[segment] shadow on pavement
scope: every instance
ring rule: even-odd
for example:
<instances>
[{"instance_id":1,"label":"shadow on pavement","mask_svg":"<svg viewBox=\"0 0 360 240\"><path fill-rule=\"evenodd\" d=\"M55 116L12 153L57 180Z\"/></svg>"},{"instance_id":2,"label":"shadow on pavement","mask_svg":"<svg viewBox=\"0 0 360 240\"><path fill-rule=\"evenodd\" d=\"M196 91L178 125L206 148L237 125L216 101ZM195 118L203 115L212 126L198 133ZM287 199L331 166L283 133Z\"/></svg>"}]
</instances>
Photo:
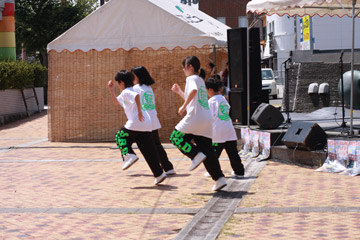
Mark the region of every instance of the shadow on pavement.
<instances>
[{"instance_id":1,"label":"shadow on pavement","mask_svg":"<svg viewBox=\"0 0 360 240\"><path fill-rule=\"evenodd\" d=\"M214 197L224 198L225 199L238 199L243 198L243 196L247 195L251 195L255 194L250 192L244 191L232 191L220 190L214 194Z\"/></svg>"},{"instance_id":2,"label":"shadow on pavement","mask_svg":"<svg viewBox=\"0 0 360 240\"><path fill-rule=\"evenodd\" d=\"M41 113L35 113L29 117L27 117L17 120L13 122L8 123L4 125L0 126L0 130L11 129L11 128L15 128L29 121L30 121L43 117L45 115L47 115L47 110L43 110Z\"/></svg>"}]
</instances>

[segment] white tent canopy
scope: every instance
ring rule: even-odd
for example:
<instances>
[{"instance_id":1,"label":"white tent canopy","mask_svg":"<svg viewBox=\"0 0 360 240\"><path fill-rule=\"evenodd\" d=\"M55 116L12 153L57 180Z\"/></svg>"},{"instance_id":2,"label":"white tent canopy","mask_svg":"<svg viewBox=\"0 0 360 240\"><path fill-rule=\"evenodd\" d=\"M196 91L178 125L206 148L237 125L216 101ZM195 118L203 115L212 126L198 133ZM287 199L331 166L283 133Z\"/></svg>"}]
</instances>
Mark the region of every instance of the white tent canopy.
<instances>
[{"instance_id":1,"label":"white tent canopy","mask_svg":"<svg viewBox=\"0 0 360 240\"><path fill-rule=\"evenodd\" d=\"M345 15L352 17L352 6L353 0L251 0L247 5L247 12L270 15L276 14L282 16L286 14L290 16L296 15L301 16L307 15L312 16L317 15L322 16L326 15L333 16L337 16L341 17ZM355 8L359 8L360 4L359 2L355 4Z\"/></svg>"},{"instance_id":2,"label":"white tent canopy","mask_svg":"<svg viewBox=\"0 0 360 240\"><path fill-rule=\"evenodd\" d=\"M74 51L81 50L85 52L94 49L100 51L107 49L114 51L120 49L128 50L135 48L142 50L146 48L151 48L155 50L164 47L168 49L172 49L176 47L187 48L193 46L200 48L206 45L215 45L225 46L227 41L227 30L229 27L204 13L192 7L169 0L111 0L54 40L48 44L48 51L53 50L60 52L64 50Z\"/></svg>"}]
</instances>

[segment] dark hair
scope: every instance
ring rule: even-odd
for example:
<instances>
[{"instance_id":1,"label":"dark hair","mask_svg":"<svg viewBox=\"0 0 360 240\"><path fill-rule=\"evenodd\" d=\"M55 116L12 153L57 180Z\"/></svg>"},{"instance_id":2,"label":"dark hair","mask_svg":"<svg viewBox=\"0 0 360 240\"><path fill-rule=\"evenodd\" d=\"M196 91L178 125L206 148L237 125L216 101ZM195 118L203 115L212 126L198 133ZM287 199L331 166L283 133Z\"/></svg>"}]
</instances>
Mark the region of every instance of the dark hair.
<instances>
[{"instance_id":1,"label":"dark hair","mask_svg":"<svg viewBox=\"0 0 360 240\"><path fill-rule=\"evenodd\" d=\"M221 84L215 76L211 77L209 77L205 82L206 88L208 89L212 89L216 92L218 92L220 90L221 86Z\"/></svg>"},{"instance_id":2,"label":"dark hair","mask_svg":"<svg viewBox=\"0 0 360 240\"><path fill-rule=\"evenodd\" d=\"M199 76L204 79L205 79L206 75L206 73L204 69L202 68L200 68Z\"/></svg>"},{"instance_id":3,"label":"dark hair","mask_svg":"<svg viewBox=\"0 0 360 240\"><path fill-rule=\"evenodd\" d=\"M212 77L219 81L221 84L221 78L219 74L214 74Z\"/></svg>"},{"instance_id":4,"label":"dark hair","mask_svg":"<svg viewBox=\"0 0 360 240\"><path fill-rule=\"evenodd\" d=\"M125 88L132 87L133 85L134 75L133 77L132 73L126 70L121 70L115 75L115 79L118 83L123 82L124 82Z\"/></svg>"},{"instance_id":5,"label":"dark hair","mask_svg":"<svg viewBox=\"0 0 360 240\"><path fill-rule=\"evenodd\" d=\"M185 58L184 59L182 63L183 67L187 66L192 65L194 69L194 72L198 73L200 69L200 60L195 56L188 56Z\"/></svg>"},{"instance_id":6,"label":"dark hair","mask_svg":"<svg viewBox=\"0 0 360 240\"><path fill-rule=\"evenodd\" d=\"M215 67L214 63L210 62L209 65L209 66L211 69Z\"/></svg>"},{"instance_id":7,"label":"dark hair","mask_svg":"<svg viewBox=\"0 0 360 240\"><path fill-rule=\"evenodd\" d=\"M139 80L139 84L142 85L144 84L149 86L150 85L154 84L155 82L145 67L141 66L136 66L138 67L134 67L131 71L133 73L137 76Z\"/></svg>"}]
</instances>

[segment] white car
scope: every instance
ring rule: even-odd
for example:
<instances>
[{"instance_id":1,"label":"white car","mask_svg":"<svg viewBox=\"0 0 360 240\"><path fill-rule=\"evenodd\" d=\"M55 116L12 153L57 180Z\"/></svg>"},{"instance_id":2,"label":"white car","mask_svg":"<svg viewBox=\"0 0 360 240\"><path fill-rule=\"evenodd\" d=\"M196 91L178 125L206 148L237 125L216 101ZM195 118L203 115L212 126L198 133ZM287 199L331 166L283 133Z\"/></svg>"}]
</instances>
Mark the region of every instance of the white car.
<instances>
[{"instance_id":1,"label":"white car","mask_svg":"<svg viewBox=\"0 0 360 240\"><path fill-rule=\"evenodd\" d=\"M269 68L263 68L261 69L262 77L262 89L264 90L268 90L269 92L269 96L271 96L274 98L272 99L277 99L277 91L276 78L274 77L273 70Z\"/></svg>"}]
</instances>

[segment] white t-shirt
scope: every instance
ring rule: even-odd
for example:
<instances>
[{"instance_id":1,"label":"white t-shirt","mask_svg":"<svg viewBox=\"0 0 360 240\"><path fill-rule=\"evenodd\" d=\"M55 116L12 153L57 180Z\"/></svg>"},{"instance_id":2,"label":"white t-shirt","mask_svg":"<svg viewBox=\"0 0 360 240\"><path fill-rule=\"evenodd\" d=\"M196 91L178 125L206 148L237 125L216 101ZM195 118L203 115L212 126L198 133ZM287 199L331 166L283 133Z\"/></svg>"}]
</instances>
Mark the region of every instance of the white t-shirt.
<instances>
[{"instance_id":1,"label":"white t-shirt","mask_svg":"<svg viewBox=\"0 0 360 240\"><path fill-rule=\"evenodd\" d=\"M203 79L197 75L193 75L186 78L186 83L185 90L184 94L186 99L189 93L193 90L197 90L197 94L193 99L187 106L186 111L186 115L175 127L176 130L189 134L192 134L205 137L212 138L212 133L211 114L209 108L205 84Z\"/></svg>"},{"instance_id":2,"label":"white t-shirt","mask_svg":"<svg viewBox=\"0 0 360 240\"><path fill-rule=\"evenodd\" d=\"M212 119L212 131L213 135L212 139L213 143L223 143L229 141L237 140L236 133L229 115L230 106L226 100L222 95L216 95L211 97L208 102L211 113Z\"/></svg>"},{"instance_id":3,"label":"white t-shirt","mask_svg":"<svg viewBox=\"0 0 360 240\"><path fill-rule=\"evenodd\" d=\"M125 89L121 92L121 93L117 98L118 101L122 107L123 107L128 120L127 121L124 127L129 130L147 132L152 131L152 125L150 117L147 112L143 111L144 121L140 121L138 115L137 104L136 106L135 98L138 94L138 93L134 91L133 87L129 87Z\"/></svg>"},{"instance_id":4,"label":"white t-shirt","mask_svg":"<svg viewBox=\"0 0 360 240\"><path fill-rule=\"evenodd\" d=\"M139 93L140 97L141 107L142 110L147 112L149 115L151 119L152 123L152 130L155 130L161 128L161 125L157 116L157 112L155 106L155 97L151 86L136 84L133 88L135 92Z\"/></svg>"}]
</instances>

